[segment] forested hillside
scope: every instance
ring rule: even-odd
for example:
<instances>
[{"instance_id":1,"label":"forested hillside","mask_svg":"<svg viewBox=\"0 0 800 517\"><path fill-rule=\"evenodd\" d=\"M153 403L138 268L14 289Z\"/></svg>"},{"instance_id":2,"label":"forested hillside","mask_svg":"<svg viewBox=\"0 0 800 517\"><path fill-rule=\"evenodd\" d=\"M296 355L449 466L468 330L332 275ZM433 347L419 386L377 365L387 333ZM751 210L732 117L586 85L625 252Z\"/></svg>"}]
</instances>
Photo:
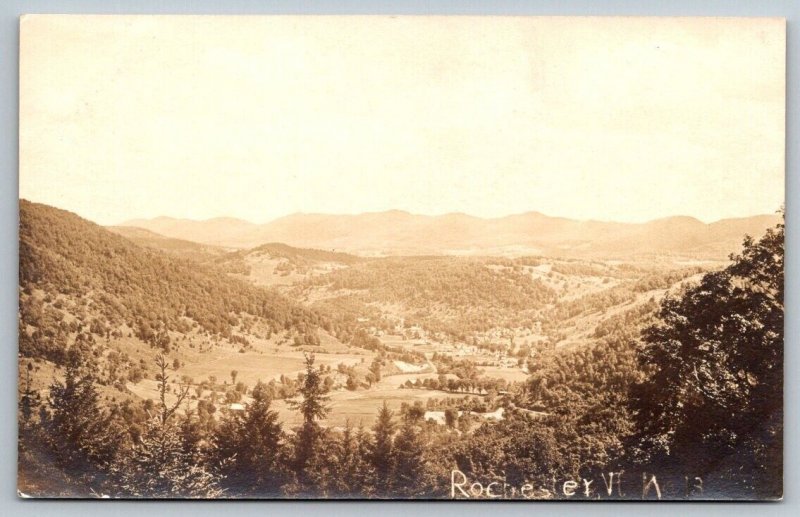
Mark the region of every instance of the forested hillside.
<instances>
[{"instance_id":1,"label":"forested hillside","mask_svg":"<svg viewBox=\"0 0 800 517\"><path fill-rule=\"evenodd\" d=\"M179 257L192 259L198 262L206 262L226 253L227 249L210 245L185 240L166 237L157 233L141 228L122 226L111 226L105 228L123 237L142 247L161 251L167 254Z\"/></svg>"},{"instance_id":2,"label":"forested hillside","mask_svg":"<svg viewBox=\"0 0 800 517\"><path fill-rule=\"evenodd\" d=\"M407 326L420 325L432 331L439 331L462 337L473 331L484 331L494 327L509 327L519 323L521 312L529 314L556 300L556 292L540 280L532 277L518 268L493 267L491 260L445 257L405 257L371 260L349 268L336 270L327 275L310 278L303 285L306 296L322 291L324 297L344 295L346 300L351 293L364 304L404 307L399 314L406 322Z\"/></svg>"},{"instance_id":3,"label":"forested hillside","mask_svg":"<svg viewBox=\"0 0 800 517\"><path fill-rule=\"evenodd\" d=\"M209 259L209 263L256 285L268 286L273 285L288 285L309 277L322 275L336 269L353 265L367 259L348 254L316 249L297 248L279 243L269 243L248 250L234 251Z\"/></svg>"},{"instance_id":4,"label":"forested hillside","mask_svg":"<svg viewBox=\"0 0 800 517\"><path fill-rule=\"evenodd\" d=\"M578 319L584 317L582 332L589 333L616 308L627 310L646 301L646 297L661 297L666 290L703 271L703 267L686 267L668 263L663 265L613 265L608 263L537 257L524 257L513 259L493 257L394 257L366 260L352 266L304 279L286 292L330 314L345 315L358 313L390 332L389 322L396 322L406 328L420 328L430 333L446 335L452 339L470 342L479 340L488 333L514 334L517 328L534 340L534 334L554 344L569 336Z\"/></svg>"},{"instance_id":5,"label":"forested hillside","mask_svg":"<svg viewBox=\"0 0 800 517\"><path fill-rule=\"evenodd\" d=\"M21 348L22 355L52 354L65 347L58 337L85 329L102 336L128 329L141 339L162 347L169 342L169 331L187 332L195 326L210 334L231 338L248 315L274 331L317 326L321 322L318 315L291 302L283 296L231 278L219 270L142 248L123 238L68 212L22 200L20 204L20 295L22 333Z\"/></svg>"}]
</instances>

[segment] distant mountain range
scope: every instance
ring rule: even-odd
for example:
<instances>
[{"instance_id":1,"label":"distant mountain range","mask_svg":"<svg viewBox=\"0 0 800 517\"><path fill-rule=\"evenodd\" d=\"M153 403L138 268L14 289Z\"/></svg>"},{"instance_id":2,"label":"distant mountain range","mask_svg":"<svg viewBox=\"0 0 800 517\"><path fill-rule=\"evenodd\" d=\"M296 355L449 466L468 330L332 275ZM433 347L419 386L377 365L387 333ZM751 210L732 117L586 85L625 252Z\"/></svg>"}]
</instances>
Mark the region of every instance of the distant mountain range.
<instances>
[{"instance_id":1,"label":"distant mountain range","mask_svg":"<svg viewBox=\"0 0 800 517\"><path fill-rule=\"evenodd\" d=\"M257 224L233 218L218 218L200 221L163 217L126 221L122 226L143 228L167 237L232 248L253 248L273 241L299 247L341 251L363 255L416 255L420 254L509 255L535 254L557 256L620 258L658 254L700 259L722 260L739 249L745 233L757 237L782 219L776 214L722 220L707 224L691 217L677 216L641 223L626 223L573 220L531 212L498 218L481 218L459 213L436 216L417 215L402 211L391 211L353 215L293 214L264 224Z\"/></svg>"}]
</instances>

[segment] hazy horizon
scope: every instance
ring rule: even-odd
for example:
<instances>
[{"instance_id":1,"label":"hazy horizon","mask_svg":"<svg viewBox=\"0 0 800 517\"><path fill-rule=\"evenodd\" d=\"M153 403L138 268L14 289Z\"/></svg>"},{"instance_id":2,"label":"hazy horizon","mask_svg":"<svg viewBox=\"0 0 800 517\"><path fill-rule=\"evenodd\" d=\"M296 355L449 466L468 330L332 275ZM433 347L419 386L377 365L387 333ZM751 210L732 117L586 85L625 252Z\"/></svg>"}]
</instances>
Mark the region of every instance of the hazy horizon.
<instances>
[{"instance_id":1,"label":"hazy horizon","mask_svg":"<svg viewBox=\"0 0 800 517\"><path fill-rule=\"evenodd\" d=\"M464 212L426 213L412 212L400 209L383 210L352 213L300 212L288 213L268 220L258 221L225 215L212 216L207 218L197 219L167 215L162 215L151 217L135 217L116 223L103 226L120 226L130 222L158 219L162 218L167 219L200 222L224 219L232 219L259 225L266 224L281 219L294 216L328 216L332 217L343 216L357 216L375 214L382 214L394 212L399 212L413 216L430 217L461 216L485 220L492 220L534 213L548 218L567 219L579 221L588 221L630 224L644 224L658 220L684 217L694 219L704 224L711 224L722 220L735 219L743 219L762 216L777 215L778 209L772 212L757 213L711 220L705 220L686 214L676 214L639 221L623 221L607 219L597 219L593 218L583 219L566 215L550 214L535 210L529 210L522 212L510 213L493 217L484 217Z\"/></svg>"},{"instance_id":2,"label":"hazy horizon","mask_svg":"<svg viewBox=\"0 0 800 517\"><path fill-rule=\"evenodd\" d=\"M36 203L47 204L56 208L70 211L83 218L102 226L126 226L133 222L140 221L151 221L159 219L168 219L178 221L204 222L223 219L232 219L256 225L264 225L285 218L295 216L355 216L396 212L404 213L412 216L431 217L439 217L459 215L484 220L492 220L535 213L545 217L559 219L566 219L578 221L590 221L607 223L644 224L658 220L685 217L695 219L704 224L712 224L719 221L730 219L744 219L763 216L777 215L780 207L771 212L754 213L744 215L711 220L704 220L688 214L674 214L656 218L638 221L623 221L607 219L583 219L566 215L547 213L533 209L521 212L509 213L493 217L484 217L464 212L426 213L412 212L401 209L392 209L352 213L298 212L287 213L267 220L253 220L227 215L215 215L204 218L194 218L174 216L169 214L162 214L149 217L133 217L124 220L107 223L98 222L77 210L73 210L31 199L19 197L20 199Z\"/></svg>"},{"instance_id":3,"label":"hazy horizon","mask_svg":"<svg viewBox=\"0 0 800 517\"><path fill-rule=\"evenodd\" d=\"M36 16L24 17L21 23L20 113L20 196L73 211L102 224L167 215L196 220L222 216L261 222L294 213L364 213L396 209L416 213L466 213L489 219L532 210L583 220L641 222L680 214L706 221L774 212L784 200L785 20L778 19L697 18L388 17Z\"/></svg>"},{"instance_id":4,"label":"hazy horizon","mask_svg":"<svg viewBox=\"0 0 800 517\"><path fill-rule=\"evenodd\" d=\"M27 197L21 197L18 199L44 204L72 212L87 220L103 226L121 226L128 222L140 220L152 220L161 218L199 222L221 219L233 219L259 225L266 224L279 219L299 215L328 216L354 216L392 212L402 212L413 216L434 217L440 217L454 215L461 215L485 220L498 219L526 214L535 213L551 218L569 219L579 221L589 221L632 224L642 224L663 219L687 217L697 220L705 224L711 224L722 220L733 219L742 219L761 216L777 215L783 206L784 202L771 211L756 212L711 219L707 219L686 213L674 213L646 219L624 220L605 218L572 216L568 214L549 213L534 209L505 213L493 216L483 216L463 211L456 211L432 213L425 213L397 208L391 208L358 212L335 212L301 211L289 212L265 219L253 219L226 214L214 214L203 217L189 217L165 213L153 215L133 216L121 220L104 222L96 220L79 209L74 209Z\"/></svg>"}]
</instances>

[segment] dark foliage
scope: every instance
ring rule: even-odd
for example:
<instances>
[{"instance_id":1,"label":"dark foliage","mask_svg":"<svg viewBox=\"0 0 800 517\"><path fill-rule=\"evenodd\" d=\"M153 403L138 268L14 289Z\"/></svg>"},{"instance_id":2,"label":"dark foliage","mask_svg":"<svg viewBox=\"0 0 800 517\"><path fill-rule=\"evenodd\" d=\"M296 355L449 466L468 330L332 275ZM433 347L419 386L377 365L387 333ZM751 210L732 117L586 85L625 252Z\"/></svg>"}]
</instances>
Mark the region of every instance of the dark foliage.
<instances>
[{"instance_id":1,"label":"dark foliage","mask_svg":"<svg viewBox=\"0 0 800 517\"><path fill-rule=\"evenodd\" d=\"M778 498L782 492L782 469L784 281L784 225L779 225L757 241L747 237L742 254L733 258L733 264L721 271L707 274L697 286L688 289L679 297L665 300L659 312L659 321L646 330L638 359L647 377L633 389L631 404L636 416L636 448L643 462L712 479L731 496L746 494Z\"/></svg>"}]
</instances>

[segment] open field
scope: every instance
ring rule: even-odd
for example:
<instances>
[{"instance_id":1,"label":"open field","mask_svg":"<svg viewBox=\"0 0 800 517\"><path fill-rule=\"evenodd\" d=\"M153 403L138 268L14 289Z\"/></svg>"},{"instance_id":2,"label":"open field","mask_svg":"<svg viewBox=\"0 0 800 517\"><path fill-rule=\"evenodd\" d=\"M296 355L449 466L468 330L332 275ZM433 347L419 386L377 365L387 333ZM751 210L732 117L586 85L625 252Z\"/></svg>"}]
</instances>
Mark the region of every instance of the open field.
<instances>
[{"instance_id":1,"label":"open field","mask_svg":"<svg viewBox=\"0 0 800 517\"><path fill-rule=\"evenodd\" d=\"M412 404L416 401L421 401L424 405L430 398L463 398L465 394L449 394L444 392L431 390L413 390L399 389L395 386L391 387L379 386L373 389L360 391L337 391L330 394L330 413L325 421L325 425L339 427L345 426L348 420L354 426L360 425L369 426L373 424L379 410L385 401L390 409L397 412L403 402ZM278 400L273 403L285 427L292 427L302 424L302 417L298 412L290 409L286 401Z\"/></svg>"},{"instance_id":2,"label":"open field","mask_svg":"<svg viewBox=\"0 0 800 517\"><path fill-rule=\"evenodd\" d=\"M250 387L254 386L259 380L266 382L272 379L279 379L281 375L291 378L296 378L297 374L305 371L305 359L302 351L291 350L284 346L277 352L255 352L249 351L242 353L226 350L220 350L216 349L209 353L201 355L193 360L187 359L185 366L181 368L180 373L192 377L197 381L206 379L213 375L221 382L230 378L230 372L235 369L238 373L237 381L242 381ZM333 354L315 353L315 364L329 366L334 369L341 363L352 366L371 361L372 355L366 352L362 354L354 353L339 353Z\"/></svg>"}]
</instances>

